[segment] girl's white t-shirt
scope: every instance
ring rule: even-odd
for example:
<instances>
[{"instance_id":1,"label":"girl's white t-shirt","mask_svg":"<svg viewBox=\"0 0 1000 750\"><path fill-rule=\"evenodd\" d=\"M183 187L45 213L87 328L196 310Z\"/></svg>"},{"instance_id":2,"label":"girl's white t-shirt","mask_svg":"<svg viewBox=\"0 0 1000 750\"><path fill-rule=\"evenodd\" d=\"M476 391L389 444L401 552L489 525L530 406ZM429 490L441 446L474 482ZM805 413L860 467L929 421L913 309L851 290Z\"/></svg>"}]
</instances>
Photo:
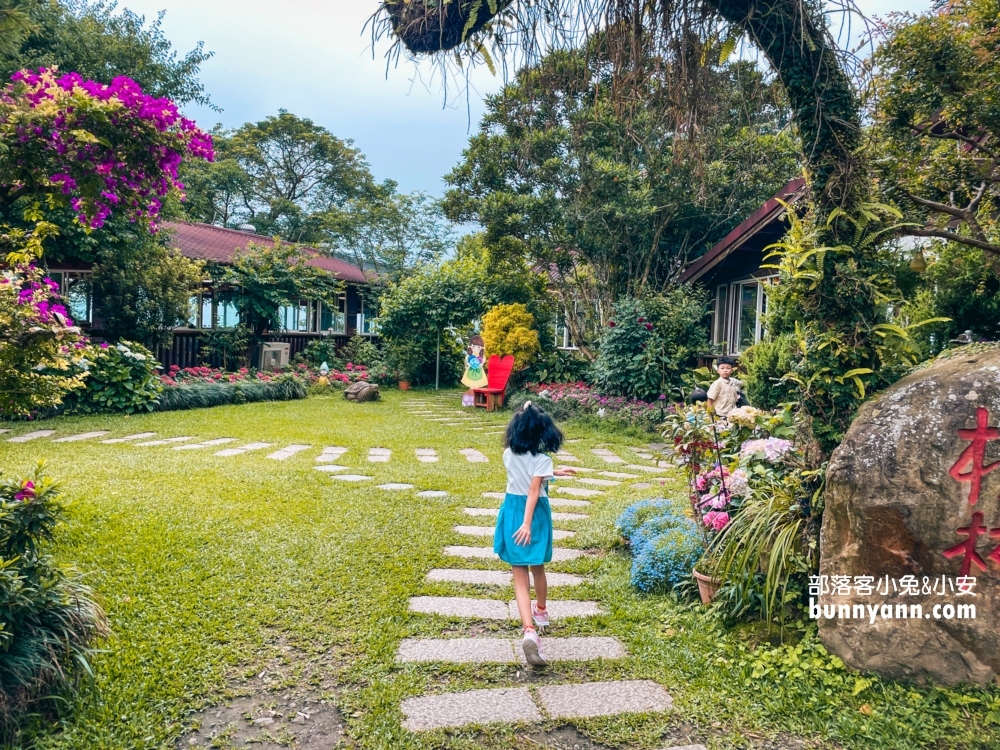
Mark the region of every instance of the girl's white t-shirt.
<instances>
[{"instance_id":1,"label":"girl's white t-shirt","mask_svg":"<svg viewBox=\"0 0 1000 750\"><path fill-rule=\"evenodd\" d=\"M516 454L508 448L504 450L503 459L508 478L506 492L513 495L528 496L533 477L541 477L545 480L551 479L554 475L553 461L548 455L541 453L534 455L530 453ZM543 481L539 495L547 498L547 481Z\"/></svg>"}]
</instances>

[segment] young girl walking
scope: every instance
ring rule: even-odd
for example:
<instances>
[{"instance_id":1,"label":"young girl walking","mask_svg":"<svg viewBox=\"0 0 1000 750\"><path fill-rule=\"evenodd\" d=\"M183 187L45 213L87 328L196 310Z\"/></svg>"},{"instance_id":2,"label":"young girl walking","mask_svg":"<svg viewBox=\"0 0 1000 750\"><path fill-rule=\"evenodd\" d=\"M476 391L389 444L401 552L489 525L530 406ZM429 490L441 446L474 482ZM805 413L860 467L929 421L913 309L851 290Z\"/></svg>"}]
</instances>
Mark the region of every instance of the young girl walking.
<instances>
[{"instance_id":1,"label":"young girl walking","mask_svg":"<svg viewBox=\"0 0 1000 750\"><path fill-rule=\"evenodd\" d=\"M553 544L552 520L548 497L548 482L555 476L571 476L576 472L571 469L555 469L549 453L560 449L564 437L551 417L528 402L516 411L506 428L503 459L508 478L505 498L499 512L494 538L494 550L502 560L512 565L516 599L524 630L522 645L527 663L543 667L546 663L536 629L547 627L549 623L546 605L547 587L544 564L551 561ZM537 601L532 603L530 594L529 568L533 578Z\"/></svg>"}]
</instances>

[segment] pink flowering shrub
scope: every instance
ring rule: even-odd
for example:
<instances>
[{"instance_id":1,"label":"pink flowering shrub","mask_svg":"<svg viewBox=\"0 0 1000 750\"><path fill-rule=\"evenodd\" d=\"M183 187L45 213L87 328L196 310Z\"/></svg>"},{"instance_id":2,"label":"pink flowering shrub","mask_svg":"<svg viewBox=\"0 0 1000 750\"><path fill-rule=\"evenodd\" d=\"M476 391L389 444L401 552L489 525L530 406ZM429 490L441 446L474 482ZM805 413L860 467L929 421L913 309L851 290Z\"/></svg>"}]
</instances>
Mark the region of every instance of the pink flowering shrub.
<instances>
[{"instance_id":1,"label":"pink flowering shrub","mask_svg":"<svg viewBox=\"0 0 1000 750\"><path fill-rule=\"evenodd\" d=\"M666 404L666 398L662 397L650 403L636 399L604 396L593 387L582 382L572 383L530 383L525 388L529 397L558 419L587 415L651 429L662 422L665 416L673 410L673 404Z\"/></svg>"}]
</instances>

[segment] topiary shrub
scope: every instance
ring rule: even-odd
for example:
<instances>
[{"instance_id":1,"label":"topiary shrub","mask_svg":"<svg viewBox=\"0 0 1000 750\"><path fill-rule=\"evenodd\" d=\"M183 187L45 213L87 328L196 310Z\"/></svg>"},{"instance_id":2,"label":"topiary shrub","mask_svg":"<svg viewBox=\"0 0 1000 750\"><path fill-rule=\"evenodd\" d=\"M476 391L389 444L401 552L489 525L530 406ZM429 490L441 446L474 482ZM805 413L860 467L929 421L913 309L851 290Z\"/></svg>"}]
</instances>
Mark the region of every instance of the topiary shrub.
<instances>
[{"instance_id":1,"label":"topiary shrub","mask_svg":"<svg viewBox=\"0 0 1000 750\"><path fill-rule=\"evenodd\" d=\"M154 409L156 398L162 389L157 372L159 364L151 352L140 344L123 341L112 347L106 343L99 345L89 345L81 365L86 375L83 388L69 393L64 401L66 411L72 413L92 413L109 412L130 414Z\"/></svg>"},{"instance_id":2,"label":"topiary shrub","mask_svg":"<svg viewBox=\"0 0 1000 750\"><path fill-rule=\"evenodd\" d=\"M57 693L73 692L81 678L90 673L91 642L109 632L106 617L79 573L72 568L58 563L43 551L43 545L52 539L63 510L56 482L44 474L42 461L30 478L0 480L0 743L11 740L20 717L38 702Z\"/></svg>"},{"instance_id":3,"label":"topiary shrub","mask_svg":"<svg viewBox=\"0 0 1000 750\"><path fill-rule=\"evenodd\" d=\"M193 383L164 389L158 398L155 407L155 411L165 411L212 407L231 404L240 404L252 402L294 400L308 397L308 388L302 380L288 374L270 381L239 381L232 383Z\"/></svg>"},{"instance_id":4,"label":"topiary shrub","mask_svg":"<svg viewBox=\"0 0 1000 750\"><path fill-rule=\"evenodd\" d=\"M793 370L796 343L794 335L786 334L775 338L761 341L745 350L740 357L740 364L745 373L743 377L747 396L753 406L761 409L770 410L777 408L780 404L798 399L798 390L794 383L780 383L776 381Z\"/></svg>"},{"instance_id":5,"label":"topiary shrub","mask_svg":"<svg viewBox=\"0 0 1000 750\"><path fill-rule=\"evenodd\" d=\"M482 319L482 334L488 356L496 355L501 356L513 355L515 359L515 371L520 371L532 364L541 350L538 332L534 328L534 317L523 303L497 305L487 312Z\"/></svg>"}]
</instances>

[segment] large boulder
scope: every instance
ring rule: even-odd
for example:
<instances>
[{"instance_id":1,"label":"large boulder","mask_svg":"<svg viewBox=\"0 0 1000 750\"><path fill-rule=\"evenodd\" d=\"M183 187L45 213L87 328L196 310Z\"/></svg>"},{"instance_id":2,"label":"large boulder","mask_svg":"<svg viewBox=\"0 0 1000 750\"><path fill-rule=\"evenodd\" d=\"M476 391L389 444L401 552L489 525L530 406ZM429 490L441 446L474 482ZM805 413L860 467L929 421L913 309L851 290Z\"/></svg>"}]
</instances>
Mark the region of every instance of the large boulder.
<instances>
[{"instance_id":1,"label":"large boulder","mask_svg":"<svg viewBox=\"0 0 1000 750\"><path fill-rule=\"evenodd\" d=\"M986 683L1000 675L1000 631L996 620L1000 598L1000 474L989 467L1000 459L1000 349L983 352L965 350L905 378L863 407L829 463L821 543L820 580L815 582L819 609L811 607L825 645L851 666L889 677L945 683ZM977 579L970 593L959 593L970 586L969 576ZM963 606L975 604L975 615ZM855 605L865 605L862 618ZM975 554L968 554L970 536Z\"/></svg>"}]
</instances>

